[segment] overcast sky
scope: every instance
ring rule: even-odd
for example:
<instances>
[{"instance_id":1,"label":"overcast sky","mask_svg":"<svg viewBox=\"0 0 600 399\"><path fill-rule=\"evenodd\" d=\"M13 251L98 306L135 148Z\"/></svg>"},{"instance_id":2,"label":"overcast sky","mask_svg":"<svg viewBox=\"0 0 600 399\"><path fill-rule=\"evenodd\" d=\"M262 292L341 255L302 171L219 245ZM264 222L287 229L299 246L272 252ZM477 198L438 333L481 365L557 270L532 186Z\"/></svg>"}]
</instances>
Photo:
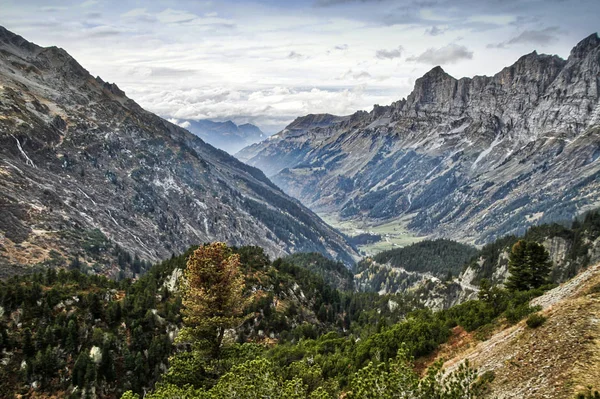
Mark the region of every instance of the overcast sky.
<instances>
[{"instance_id":1,"label":"overcast sky","mask_svg":"<svg viewBox=\"0 0 600 399\"><path fill-rule=\"evenodd\" d=\"M310 113L349 114L360 109L370 110L374 104L388 104L409 95L416 79L438 64L453 76L491 75L533 50L567 57L571 48L579 41L600 29L600 0L255 0L187 1L121 0L10 1L0 0L0 24L42 46L56 45L65 49L93 74L115 83L142 106L164 117L172 119L211 119L253 123L272 134L296 117Z\"/></svg>"}]
</instances>

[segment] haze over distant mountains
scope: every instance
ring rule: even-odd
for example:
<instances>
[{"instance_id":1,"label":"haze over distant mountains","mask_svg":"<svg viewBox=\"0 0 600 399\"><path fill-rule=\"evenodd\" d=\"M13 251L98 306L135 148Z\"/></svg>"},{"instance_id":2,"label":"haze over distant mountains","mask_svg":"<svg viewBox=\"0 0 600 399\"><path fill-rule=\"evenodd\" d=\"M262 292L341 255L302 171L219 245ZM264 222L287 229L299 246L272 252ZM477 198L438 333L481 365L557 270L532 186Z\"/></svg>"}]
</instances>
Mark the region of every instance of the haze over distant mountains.
<instances>
[{"instance_id":1,"label":"haze over distant mountains","mask_svg":"<svg viewBox=\"0 0 600 399\"><path fill-rule=\"evenodd\" d=\"M296 201L290 198L268 180L262 172L209 145L182 128L142 109L115 85L93 77L64 50L56 47L40 47L0 26L0 235L0 266L21 268L61 257L68 259L80 256L92 265L95 255L106 252L107 246L114 244L143 259L154 261L185 251L189 246L211 241L225 241L233 245L260 245L273 257L300 251L316 251L351 264L356 253L340 234ZM106 259L98 263L98 272L109 273L108 267L115 264Z\"/></svg>"},{"instance_id":2,"label":"haze over distant mountains","mask_svg":"<svg viewBox=\"0 0 600 399\"><path fill-rule=\"evenodd\" d=\"M416 81L413 92L406 98L387 106L375 106L371 112L360 111L350 116L312 115L297 119L287 128L265 141L242 150L237 157L263 170L283 190L317 212L334 212L341 219L379 222L406 218L410 229L414 232L481 243L509 233L522 233L527 225L570 219L581 212L600 204L600 42L597 34L592 34L574 47L567 59L535 52L524 56L495 75L457 79L449 75L440 67L436 67Z\"/></svg>"},{"instance_id":3,"label":"haze over distant mountains","mask_svg":"<svg viewBox=\"0 0 600 399\"><path fill-rule=\"evenodd\" d=\"M208 120L171 120L175 123L193 133L208 143L231 154L233 154L250 145L260 142L269 136L262 132L260 128L252 124L248 123L238 125L231 121L219 122Z\"/></svg>"}]
</instances>

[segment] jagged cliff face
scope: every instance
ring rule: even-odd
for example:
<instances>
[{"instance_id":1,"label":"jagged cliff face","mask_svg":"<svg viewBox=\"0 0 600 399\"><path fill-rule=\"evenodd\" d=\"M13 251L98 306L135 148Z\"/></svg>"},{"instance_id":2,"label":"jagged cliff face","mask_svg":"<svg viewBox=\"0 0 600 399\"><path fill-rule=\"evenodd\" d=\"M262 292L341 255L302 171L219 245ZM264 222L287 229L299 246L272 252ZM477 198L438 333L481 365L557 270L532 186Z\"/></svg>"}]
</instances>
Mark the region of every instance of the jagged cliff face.
<instances>
[{"instance_id":1,"label":"jagged cliff face","mask_svg":"<svg viewBox=\"0 0 600 399\"><path fill-rule=\"evenodd\" d=\"M414 90L408 97L389 106L376 106L371 113L362 112L288 137L283 133L278 140L268 140L241 159L264 170L285 191L318 212L337 212L342 218L375 221L385 221L405 215L411 215L409 227L416 232L481 243L508 233L522 233L528 225L556 220L565 220L600 202L600 40L595 33L577 45L566 60L553 56L530 53L492 77L479 76L457 80L437 67L416 81Z\"/></svg>"},{"instance_id":2,"label":"jagged cliff face","mask_svg":"<svg viewBox=\"0 0 600 399\"><path fill-rule=\"evenodd\" d=\"M40 48L0 26L0 265L29 265L60 256L69 259L78 253L85 257L85 246L96 252L102 235L143 259L156 260L181 252L191 245L217 240L236 245L260 245L273 257L297 251L315 251L349 262L355 254L342 237L307 209L275 187L261 172L212 147L187 131L145 111L114 85L93 77L61 48Z\"/></svg>"}]
</instances>

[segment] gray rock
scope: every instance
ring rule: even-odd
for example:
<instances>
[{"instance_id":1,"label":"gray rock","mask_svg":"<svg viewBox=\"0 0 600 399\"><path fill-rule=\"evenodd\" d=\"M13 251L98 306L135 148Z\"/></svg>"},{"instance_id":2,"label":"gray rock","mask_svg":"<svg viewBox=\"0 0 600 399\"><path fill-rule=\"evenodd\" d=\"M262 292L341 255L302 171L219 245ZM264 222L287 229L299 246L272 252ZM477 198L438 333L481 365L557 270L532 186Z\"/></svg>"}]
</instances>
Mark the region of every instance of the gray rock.
<instances>
[{"instance_id":1,"label":"gray rock","mask_svg":"<svg viewBox=\"0 0 600 399\"><path fill-rule=\"evenodd\" d=\"M0 250L0 270L8 270L9 265L27 266L45 261L51 248L69 259L82 252L92 257L85 261L106 275L119 272L116 260L104 246L113 243L144 260L158 261L184 251L191 246L213 241L222 241L234 245L259 245L273 258L299 251L319 252L350 264L357 255L345 239L298 202L288 197L259 171L216 149L187 131L144 110L115 85L93 77L62 49L40 47L0 27L0 206L0 232L3 238Z\"/></svg>"},{"instance_id":2,"label":"gray rock","mask_svg":"<svg viewBox=\"0 0 600 399\"><path fill-rule=\"evenodd\" d=\"M343 219L377 222L407 217L411 231L436 237L447 237L481 244L511 233L523 233L529 225L570 219L600 203L600 40L595 33L577 45L567 60L534 52L524 56L495 75L456 79L436 67L416 81L413 92L406 98L387 106L375 106L371 112L359 112L349 117L292 134L285 130L271 139L240 152L249 164L261 168L286 192L317 212L335 212Z\"/></svg>"}]
</instances>

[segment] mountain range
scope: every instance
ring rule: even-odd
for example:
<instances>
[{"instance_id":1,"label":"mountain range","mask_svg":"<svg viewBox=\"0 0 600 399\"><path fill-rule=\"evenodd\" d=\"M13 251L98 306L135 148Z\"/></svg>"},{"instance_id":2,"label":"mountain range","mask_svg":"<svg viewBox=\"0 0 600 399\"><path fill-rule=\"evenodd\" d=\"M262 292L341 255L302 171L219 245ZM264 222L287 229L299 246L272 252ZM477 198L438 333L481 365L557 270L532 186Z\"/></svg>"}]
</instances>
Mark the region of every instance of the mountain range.
<instances>
[{"instance_id":1,"label":"mountain range","mask_svg":"<svg viewBox=\"0 0 600 399\"><path fill-rule=\"evenodd\" d=\"M40 47L9 31L0 27L0 235L0 264L4 275L8 269L17 272L28 266L53 263L60 264L76 258L98 271L107 274L119 271L115 258L124 251L131 257L153 262L181 252L190 246L212 241L225 241L232 245L261 245L271 257L295 252L315 251L351 264L357 254L343 237L297 201L287 196L258 170L213 147L188 131L143 109L115 85L93 77L64 50L56 47Z\"/></svg>"},{"instance_id":2,"label":"mountain range","mask_svg":"<svg viewBox=\"0 0 600 399\"><path fill-rule=\"evenodd\" d=\"M261 169L281 188L317 213L333 214L340 220L374 223L384 223L402 218L413 233L435 237L446 237L479 244L491 241L506 234L522 234L529 225L569 219L600 204L600 37L593 33L574 47L566 60L557 56L534 53L525 55L493 76L456 79L437 66L417 80L411 95L388 106L375 105L371 112L359 111L349 116L311 115L296 119L289 127L265 141L248 147L237 154L238 158Z\"/></svg>"},{"instance_id":3,"label":"mountain range","mask_svg":"<svg viewBox=\"0 0 600 399\"><path fill-rule=\"evenodd\" d=\"M229 120L224 122L217 122L209 120L177 120L178 125L185 128L213 146L223 150L231 154L233 154L248 146L260 142L269 136L262 132L258 126L248 123L238 125Z\"/></svg>"}]
</instances>

